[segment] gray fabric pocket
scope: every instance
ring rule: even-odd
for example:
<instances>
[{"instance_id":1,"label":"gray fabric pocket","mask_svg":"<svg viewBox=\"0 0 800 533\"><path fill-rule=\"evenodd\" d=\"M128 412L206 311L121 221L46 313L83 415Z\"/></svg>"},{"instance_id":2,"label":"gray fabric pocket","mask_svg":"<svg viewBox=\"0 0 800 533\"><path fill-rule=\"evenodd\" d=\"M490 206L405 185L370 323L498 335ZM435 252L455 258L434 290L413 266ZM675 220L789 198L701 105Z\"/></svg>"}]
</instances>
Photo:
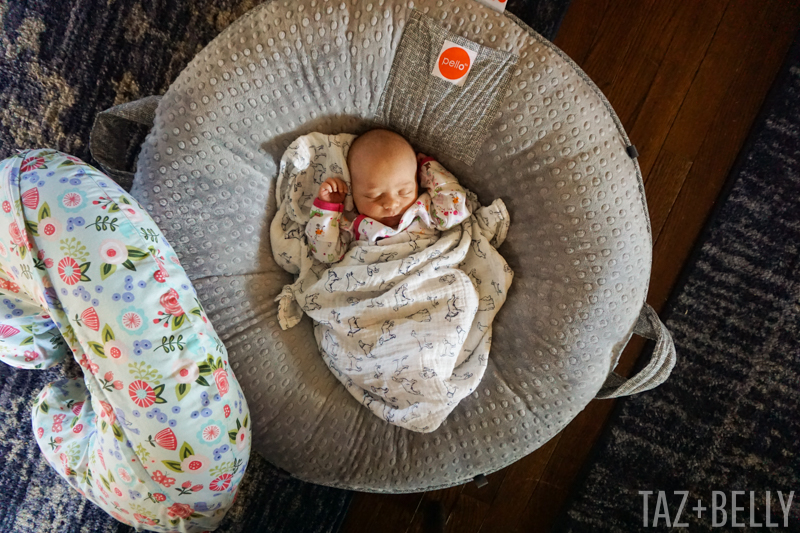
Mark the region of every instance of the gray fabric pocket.
<instances>
[{"instance_id":1,"label":"gray fabric pocket","mask_svg":"<svg viewBox=\"0 0 800 533\"><path fill-rule=\"evenodd\" d=\"M377 116L378 121L408 138L421 150L432 150L436 155L446 154L471 165L487 135L489 127L505 94L510 80L512 68L519 58L510 53L486 47L468 40L437 25L433 19L414 9L406 26L393 62L389 76L378 107ZM465 48L477 52L463 86L459 86L432 74L445 41L450 41Z\"/></svg>"}]
</instances>

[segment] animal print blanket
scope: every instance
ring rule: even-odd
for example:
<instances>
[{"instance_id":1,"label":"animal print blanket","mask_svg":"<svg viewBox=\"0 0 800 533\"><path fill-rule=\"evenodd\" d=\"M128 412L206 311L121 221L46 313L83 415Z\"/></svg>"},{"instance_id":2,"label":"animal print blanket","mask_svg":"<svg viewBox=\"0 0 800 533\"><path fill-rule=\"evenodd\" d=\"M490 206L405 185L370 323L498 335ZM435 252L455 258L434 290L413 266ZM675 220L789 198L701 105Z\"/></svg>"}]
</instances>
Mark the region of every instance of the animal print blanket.
<instances>
[{"instance_id":1,"label":"animal print blanket","mask_svg":"<svg viewBox=\"0 0 800 533\"><path fill-rule=\"evenodd\" d=\"M329 266L314 259L308 251L304 230L314 198L322 181L331 176L340 176L350 184L344 158L354 135L326 135L315 133L298 138L287 150L282 159L277 182L278 211L271 225L271 244L276 261L297 276L295 283L285 286L278 298L280 324L285 330L299 322L304 312L312 318L319 351L332 372L361 403L386 421L414 431L429 432L438 428L459 401L476 390L486 368L491 344L493 318L503 304L514 273L493 246L501 245L509 225L509 216L501 199L481 208L472 192L466 192L472 215L461 224L432 237L412 238L399 242L390 238L373 245L356 240L342 260ZM352 198L348 195L344 210L352 210Z\"/></svg>"}]
</instances>

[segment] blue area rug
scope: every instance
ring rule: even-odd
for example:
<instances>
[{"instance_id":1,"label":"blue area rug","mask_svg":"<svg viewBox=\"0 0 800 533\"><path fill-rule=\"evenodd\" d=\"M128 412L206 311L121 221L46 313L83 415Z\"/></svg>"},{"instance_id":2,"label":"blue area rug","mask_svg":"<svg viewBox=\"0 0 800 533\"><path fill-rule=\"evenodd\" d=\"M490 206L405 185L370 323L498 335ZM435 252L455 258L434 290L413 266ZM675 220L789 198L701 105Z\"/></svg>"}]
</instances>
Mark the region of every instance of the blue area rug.
<instances>
[{"instance_id":1,"label":"blue area rug","mask_svg":"<svg viewBox=\"0 0 800 533\"><path fill-rule=\"evenodd\" d=\"M50 147L72 154L94 164L88 149L89 135L96 113L115 105L164 92L196 53L235 19L262 2L251 0L17 0L0 2L0 160L18 149ZM30 412L33 398L44 385L65 375L78 376L81 369L72 363L46 371L20 371L0 363L0 486L4 492L0 505L0 532L27 533L119 533L132 531L80 497L51 470L42 457L31 433ZM337 531L351 498L350 492L300 482L284 476L254 453L235 505L217 531L227 533L321 533ZM570 0L509 0L508 9L546 37L553 38ZM138 150L138 142L131 143L130 164Z\"/></svg>"},{"instance_id":2,"label":"blue area rug","mask_svg":"<svg viewBox=\"0 0 800 533\"><path fill-rule=\"evenodd\" d=\"M606 432L600 440L556 530L566 532L610 532L645 531L670 531L684 496L673 491L688 491L680 523L689 525L687 531L763 531L773 523L775 531L800 532L800 321L800 89L800 35L794 44L729 179L728 186L698 248L665 312L666 324L674 336L679 361L668 382L651 392L619 401ZM731 515L733 491L744 491L737 498L736 526ZM785 515L779 497L787 503L790 491L795 495ZM647 516L644 512L644 496L638 491L650 491ZM770 522L766 520L766 491L770 491ZM664 506L659 506L659 491L664 491ZM658 526L652 527L658 511Z\"/></svg>"}]
</instances>

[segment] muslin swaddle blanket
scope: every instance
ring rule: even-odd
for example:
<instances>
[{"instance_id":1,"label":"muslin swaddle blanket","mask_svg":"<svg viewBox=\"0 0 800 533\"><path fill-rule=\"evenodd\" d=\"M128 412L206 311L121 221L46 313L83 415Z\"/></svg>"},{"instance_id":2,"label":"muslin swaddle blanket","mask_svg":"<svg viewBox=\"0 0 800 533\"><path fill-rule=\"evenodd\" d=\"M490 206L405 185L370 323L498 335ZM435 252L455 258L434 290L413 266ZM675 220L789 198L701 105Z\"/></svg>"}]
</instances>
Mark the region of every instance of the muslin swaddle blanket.
<instances>
[{"instance_id":1,"label":"muslin swaddle blanket","mask_svg":"<svg viewBox=\"0 0 800 533\"><path fill-rule=\"evenodd\" d=\"M350 179L345 160L353 135L312 133L294 140L282 157L277 182L278 211L271 225L271 246L277 263L297 277L295 283L285 286L278 298L280 327L287 329L297 324L304 312L312 318L321 355L333 373L361 403L386 421L414 431L429 432L438 428L459 401L476 390L486 368L491 344L492 320L504 302L514 273L494 247L501 245L510 224L505 204L499 198L486 208L479 205L476 196L467 190L468 202L472 215L459 225L435 235L374 244L355 240L341 261L328 265L315 260L309 251L304 231L320 184L328 177L339 176L350 185ZM353 211L352 197L348 194L344 211Z\"/></svg>"}]
</instances>

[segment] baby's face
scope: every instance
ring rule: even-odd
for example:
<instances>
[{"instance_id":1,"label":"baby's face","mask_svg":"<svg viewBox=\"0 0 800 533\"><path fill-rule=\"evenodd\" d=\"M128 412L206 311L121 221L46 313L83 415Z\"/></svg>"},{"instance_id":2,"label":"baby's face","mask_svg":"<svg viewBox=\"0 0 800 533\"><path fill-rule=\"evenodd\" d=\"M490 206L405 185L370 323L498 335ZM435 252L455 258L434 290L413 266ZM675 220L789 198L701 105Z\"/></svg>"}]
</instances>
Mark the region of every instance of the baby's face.
<instances>
[{"instance_id":1,"label":"baby's face","mask_svg":"<svg viewBox=\"0 0 800 533\"><path fill-rule=\"evenodd\" d=\"M351 166L351 180L353 200L359 213L378 221L389 227L396 227L405 211L414 204L418 196L418 189L416 175L417 166L414 152L409 148L407 152L395 152L362 154L365 157L354 157Z\"/></svg>"}]
</instances>

